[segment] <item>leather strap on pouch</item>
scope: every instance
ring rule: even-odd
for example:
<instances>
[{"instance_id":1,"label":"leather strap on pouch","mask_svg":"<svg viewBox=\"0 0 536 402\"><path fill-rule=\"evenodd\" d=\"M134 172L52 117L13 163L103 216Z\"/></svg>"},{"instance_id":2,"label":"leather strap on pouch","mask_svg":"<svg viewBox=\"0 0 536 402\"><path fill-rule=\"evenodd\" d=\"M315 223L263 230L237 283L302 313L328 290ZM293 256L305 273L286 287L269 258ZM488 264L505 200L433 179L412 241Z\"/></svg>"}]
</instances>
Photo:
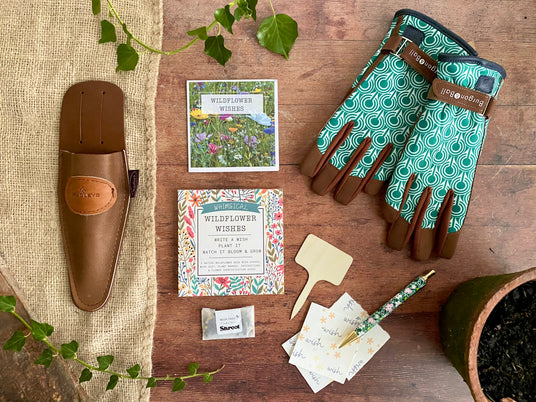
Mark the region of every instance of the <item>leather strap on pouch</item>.
<instances>
[{"instance_id":1,"label":"leather strap on pouch","mask_svg":"<svg viewBox=\"0 0 536 402\"><path fill-rule=\"evenodd\" d=\"M475 112L489 118L495 106L495 98L488 94L451 83L442 79L436 78L433 82L428 94L428 99L437 100Z\"/></svg>"},{"instance_id":2,"label":"leather strap on pouch","mask_svg":"<svg viewBox=\"0 0 536 402\"><path fill-rule=\"evenodd\" d=\"M382 53L389 53L404 60L406 62L427 80L431 82L436 78L437 68L437 62L409 39L403 36L397 35L392 35L386 42L382 49Z\"/></svg>"}]
</instances>

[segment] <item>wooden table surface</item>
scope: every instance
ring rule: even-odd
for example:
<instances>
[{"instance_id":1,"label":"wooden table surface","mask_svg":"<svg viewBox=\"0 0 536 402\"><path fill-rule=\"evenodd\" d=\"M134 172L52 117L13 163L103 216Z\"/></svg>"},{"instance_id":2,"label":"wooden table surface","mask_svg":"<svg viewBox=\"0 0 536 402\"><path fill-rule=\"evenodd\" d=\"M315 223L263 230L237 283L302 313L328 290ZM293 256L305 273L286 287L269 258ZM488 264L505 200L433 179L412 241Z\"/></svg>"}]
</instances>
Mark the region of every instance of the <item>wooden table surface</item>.
<instances>
[{"instance_id":1,"label":"wooden table surface","mask_svg":"<svg viewBox=\"0 0 536 402\"><path fill-rule=\"evenodd\" d=\"M255 34L261 19L270 15L268 1L260 1L257 7L259 22L243 21L234 25L235 36L226 40L234 55L225 68L205 56L200 43L181 54L161 59L156 109L157 151L158 164L156 221L158 294L158 311L153 350L153 376L185 373L188 362L197 361L202 369L216 369L225 363L225 369L209 384L191 380L181 394L171 394L171 384L153 389L152 400L276 400L459 401L472 400L468 388L442 352L438 328L439 310L452 290L461 282L478 276L519 271L536 265L534 238L536 230L536 61L536 28L534 0L471 2L459 0L441 2L413 1L312 1L302 2L275 1L276 12L290 15L299 23L299 36L288 61L257 45ZM299 174L298 166L319 132L384 36L395 12L404 7L424 12L472 43L481 56L501 64L509 74L488 129L487 141L479 161L470 208L455 256L451 260L435 259L424 262L411 261L408 250L394 251L385 245L386 225L381 215L382 196L361 195L346 207L337 203L331 196L318 196L309 189L309 179ZM177 222L176 189L221 188L283 188L285 204L285 295L184 298L177 298ZM185 80L249 79L272 78L279 81L280 172L265 173L187 173L186 95ZM343 385L334 383L314 395L294 365L290 365L281 344L299 330L311 301L328 306L346 291L371 312L417 275L434 268L438 273L421 293L400 308L382 324L392 338L352 380ZM313 233L354 256L354 262L340 287L323 282L316 285L300 314L290 321L290 311L308 275L293 259L308 233ZM222 309L255 305L256 331L255 339L210 341L201 341L200 312L202 307ZM213 11L225 2L209 1L164 0L164 50L176 49L188 41L186 31L211 22Z\"/></svg>"}]
</instances>

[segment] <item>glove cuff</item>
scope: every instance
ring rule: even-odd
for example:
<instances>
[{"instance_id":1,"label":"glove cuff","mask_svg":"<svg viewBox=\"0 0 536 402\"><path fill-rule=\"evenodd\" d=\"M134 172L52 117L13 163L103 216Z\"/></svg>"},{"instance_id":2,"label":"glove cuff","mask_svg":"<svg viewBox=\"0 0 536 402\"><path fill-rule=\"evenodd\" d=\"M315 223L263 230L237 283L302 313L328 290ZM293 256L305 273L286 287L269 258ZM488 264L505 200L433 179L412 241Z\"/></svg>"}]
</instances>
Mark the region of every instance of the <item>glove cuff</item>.
<instances>
[{"instance_id":1,"label":"glove cuff","mask_svg":"<svg viewBox=\"0 0 536 402\"><path fill-rule=\"evenodd\" d=\"M413 10L406 9L398 11L395 15L394 20L396 24L392 30L390 35L384 43L381 49L381 53L391 54L402 59L427 80L431 82L436 78L437 66L437 59L439 52L445 52L448 47L452 52L461 53L467 52L470 55L477 55L476 51L465 41L457 35L426 15Z\"/></svg>"},{"instance_id":2,"label":"glove cuff","mask_svg":"<svg viewBox=\"0 0 536 402\"><path fill-rule=\"evenodd\" d=\"M372 57L352 85L353 89L370 74L374 66L378 64L386 54L390 53L404 60L415 70L431 82L435 77L437 68L436 63L439 53L450 53L462 55L477 55L476 51L463 39L431 18L419 12L408 9L403 9L396 12L390 28L376 53Z\"/></svg>"},{"instance_id":3,"label":"glove cuff","mask_svg":"<svg viewBox=\"0 0 536 402\"><path fill-rule=\"evenodd\" d=\"M470 55L477 56L477 51L463 39L459 36L433 19L426 15L417 11L410 9L401 9L395 13L395 20L400 16L404 17L408 16L413 17L434 28L440 33L455 43L465 52ZM438 42L435 40L429 42L425 40L422 47L428 54L434 48L438 48ZM418 23L415 28L419 29ZM408 20L408 27L411 23ZM432 49L427 49L428 46ZM421 45L419 42L417 45Z\"/></svg>"},{"instance_id":4,"label":"glove cuff","mask_svg":"<svg viewBox=\"0 0 536 402\"><path fill-rule=\"evenodd\" d=\"M463 56L448 54L439 54L438 76L433 82L428 94L428 98L457 106L477 113L489 118L495 103L495 98L506 76L505 70L499 64L474 56Z\"/></svg>"},{"instance_id":5,"label":"glove cuff","mask_svg":"<svg viewBox=\"0 0 536 402\"><path fill-rule=\"evenodd\" d=\"M467 71L478 71L482 73L488 73L492 76L498 78L500 82L506 79L507 74L503 67L496 63L477 56L468 56L446 53L442 53L438 55L438 60L442 66L441 73L447 76L454 76L456 72L454 68L448 66L448 64L457 64L462 66Z\"/></svg>"}]
</instances>

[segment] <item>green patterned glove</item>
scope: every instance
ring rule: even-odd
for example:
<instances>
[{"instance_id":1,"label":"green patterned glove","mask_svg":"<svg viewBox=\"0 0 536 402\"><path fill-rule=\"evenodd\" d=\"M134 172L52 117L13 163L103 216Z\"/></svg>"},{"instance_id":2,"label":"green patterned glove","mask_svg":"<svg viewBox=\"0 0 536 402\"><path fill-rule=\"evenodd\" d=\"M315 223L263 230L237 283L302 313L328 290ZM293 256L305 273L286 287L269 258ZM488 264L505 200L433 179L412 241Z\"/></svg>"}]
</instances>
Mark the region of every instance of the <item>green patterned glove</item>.
<instances>
[{"instance_id":1,"label":"green patterned glove","mask_svg":"<svg viewBox=\"0 0 536 402\"><path fill-rule=\"evenodd\" d=\"M385 218L392 223L387 240L388 245L396 249L402 249L413 235L413 257L420 260L429 258L433 247L441 257L450 258L454 253L468 207L477 161L484 141L490 113L495 103L495 99L506 77L504 69L497 64L478 57L441 54L439 58L437 76L428 95L429 100L415 126L394 171L386 195Z\"/></svg>"},{"instance_id":2,"label":"green patterned glove","mask_svg":"<svg viewBox=\"0 0 536 402\"><path fill-rule=\"evenodd\" d=\"M341 203L349 203L362 189L369 194L375 194L390 177L411 129L426 102L426 97L431 82L436 76L437 57L438 53L450 53L462 55L476 55L476 51L462 39L429 17L412 10L401 10L396 13L390 29L378 50L355 81L352 90L321 131L316 144L303 161L299 169L303 174L313 177L312 188L316 193L324 195L336 186L335 197Z\"/></svg>"}]
</instances>

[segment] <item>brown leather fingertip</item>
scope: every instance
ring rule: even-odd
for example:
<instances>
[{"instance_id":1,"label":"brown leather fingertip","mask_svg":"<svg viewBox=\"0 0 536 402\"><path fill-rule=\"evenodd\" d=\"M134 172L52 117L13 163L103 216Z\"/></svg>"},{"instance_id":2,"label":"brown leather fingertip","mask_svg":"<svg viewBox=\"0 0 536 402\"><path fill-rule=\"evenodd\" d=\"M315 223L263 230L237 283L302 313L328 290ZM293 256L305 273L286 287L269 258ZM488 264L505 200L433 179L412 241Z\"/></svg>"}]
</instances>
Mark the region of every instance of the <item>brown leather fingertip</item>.
<instances>
[{"instance_id":1,"label":"brown leather fingertip","mask_svg":"<svg viewBox=\"0 0 536 402\"><path fill-rule=\"evenodd\" d=\"M455 252L458 243L460 231L456 232L448 233L445 240L443 247L440 249L438 253L440 257L449 259L452 258Z\"/></svg>"},{"instance_id":2,"label":"brown leather fingertip","mask_svg":"<svg viewBox=\"0 0 536 402\"><path fill-rule=\"evenodd\" d=\"M403 195L402 200L399 207L399 210L394 209L391 205L384 201L383 212L386 220L391 223L395 221L400 216L400 212L404 206L412 184L416 177L415 174L411 174L406 184Z\"/></svg>"},{"instance_id":3,"label":"brown leather fingertip","mask_svg":"<svg viewBox=\"0 0 536 402\"><path fill-rule=\"evenodd\" d=\"M358 195L361 190L362 186L362 179L358 177L354 176L348 176L345 181L343 185L339 185L336 190L334 196L335 200L345 205L349 203Z\"/></svg>"},{"instance_id":4,"label":"brown leather fingertip","mask_svg":"<svg viewBox=\"0 0 536 402\"><path fill-rule=\"evenodd\" d=\"M432 251L434 247L435 231L436 230L427 228L427 229L420 228L415 230L413 239L412 258L420 261L429 259Z\"/></svg>"},{"instance_id":5,"label":"brown leather fingertip","mask_svg":"<svg viewBox=\"0 0 536 402\"><path fill-rule=\"evenodd\" d=\"M436 236L436 252L439 254L444 245L446 241L450 224L450 219L451 219L454 196L455 195L454 190L450 189L446 194L444 198L440 209L438 215L436 222L437 233Z\"/></svg>"},{"instance_id":6,"label":"brown leather fingertip","mask_svg":"<svg viewBox=\"0 0 536 402\"><path fill-rule=\"evenodd\" d=\"M328 193L338 182L343 173L338 169L334 167L331 163L326 163L318 173L313 179L311 183L311 189L316 193L320 195L324 195Z\"/></svg>"},{"instance_id":7,"label":"brown leather fingertip","mask_svg":"<svg viewBox=\"0 0 536 402\"><path fill-rule=\"evenodd\" d=\"M383 209L383 215L385 219L388 223L393 223L400 216L400 212L384 201L383 204L382 211Z\"/></svg>"},{"instance_id":8,"label":"brown leather fingertip","mask_svg":"<svg viewBox=\"0 0 536 402\"><path fill-rule=\"evenodd\" d=\"M383 187L385 183L385 181L383 181L372 178L366 185L364 189L364 192L370 195L374 195L378 194Z\"/></svg>"},{"instance_id":9,"label":"brown leather fingertip","mask_svg":"<svg viewBox=\"0 0 536 402\"><path fill-rule=\"evenodd\" d=\"M410 225L407 221L400 217L391 225L391 226L388 232L387 239L387 245L392 248L398 250L402 250L405 246L407 244L408 238L407 234L410 229Z\"/></svg>"},{"instance_id":10,"label":"brown leather fingertip","mask_svg":"<svg viewBox=\"0 0 536 402\"><path fill-rule=\"evenodd\" d=\"M371 142L371 137L366 137L361 142L357 148L354 151L339 174L333 180L333 186L337 185L335 192L335 199L339 201L337 194L344 191L345 197L341 199L343 204L346 204L353 200L361 190L365 182L360 180L349 180L353 177L351 174L354 169L358 164L369 149Z\"/></svg>"},{"instance_id":11,"label":"brown leather fingertip","mask_svg":"<svg viewBox=\"0 0 536 402\"><path fill-rule=\"evenodd\" d=\"M317 172L318 167L321 166L320 162L321 162L323 155L315 144L306 156L302 161L299 167L301 174L311 177L313 177Z\"/></svg>"},{"instance_id":12,"label":"brown leather fingertip","mask_svg":"<svg viewBox=\"0 0 536 402\"><path fill-rule=\"evenodd\" d=\"M415 232L421 230L421 227L425 213L431 198L431 193L432 191L430 187L426 187L423 192L415 208L411 223L408 223L404 218L400 217L394 222L389 231L387 240L387 244L394 249L401 250L407 243Z\"/></svg>"},{"instance_id":13,"label":"brown leather fingertip","mask_svg":"<svg viewBox=\"0 0 536 402\"><path fill-rule=\"evenodd\" d=\"M431 198L432 192L431 187L425 187L417 204L415 208L413 216L411 220L410 226L407 234L406 241L408 241L411 236L422 229L422 223Z\"/></svg>"},{"instance_id":14,"label":"brown leather fingertip","mask_svg":"<svg viewBox=\"0 0 536 402\"><path fill-rule=\"evenodd\" d=\"M350 121L343 126L332 140L323 155L316 144L314 145L308 155L304 159L300 165L300 172L305 175L311 177L315 176L330 159L332 156L346 139L347 139L355 125L355 121Z\"/></svg>"},{"instance_id":15,"label":"brown leather fingertip","mask_svg":"<svg viewBox=\"0 0 536 402\"><path fill-rule=\"evenodd\" d=\"M381 188L381 184L378 188L378 182L383 184L383 183L378 181L374 179L374 177L390 154L393 148L393 143L388 143L382 150L367 173L364 180L365 180L366 184L364 188L364 192L370 195L375 195ZM374 184L369 184L373 182L374 180Z\"/></svg>"}]
</instances>

